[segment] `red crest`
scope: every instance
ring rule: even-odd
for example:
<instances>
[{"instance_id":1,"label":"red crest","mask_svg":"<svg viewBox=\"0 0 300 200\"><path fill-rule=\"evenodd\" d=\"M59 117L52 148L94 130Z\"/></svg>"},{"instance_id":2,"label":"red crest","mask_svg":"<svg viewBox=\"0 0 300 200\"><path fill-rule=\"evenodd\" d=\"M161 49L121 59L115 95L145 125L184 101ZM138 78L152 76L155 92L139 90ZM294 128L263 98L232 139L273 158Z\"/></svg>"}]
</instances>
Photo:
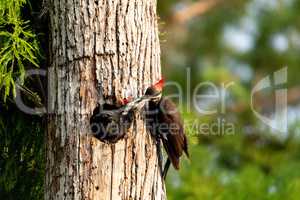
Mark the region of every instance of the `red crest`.
<instances>
[{"instance_id":1,"label":"red crest","mask_svg":"<svg viewBox=\"0 0 300 200\"><path fill-rule=\"evenodd\" d=\"M161 79L156 83L153 85L154 88L158 90L162 90L162 89L164 86L164 78Z\"/></svg>"}]
</instances>

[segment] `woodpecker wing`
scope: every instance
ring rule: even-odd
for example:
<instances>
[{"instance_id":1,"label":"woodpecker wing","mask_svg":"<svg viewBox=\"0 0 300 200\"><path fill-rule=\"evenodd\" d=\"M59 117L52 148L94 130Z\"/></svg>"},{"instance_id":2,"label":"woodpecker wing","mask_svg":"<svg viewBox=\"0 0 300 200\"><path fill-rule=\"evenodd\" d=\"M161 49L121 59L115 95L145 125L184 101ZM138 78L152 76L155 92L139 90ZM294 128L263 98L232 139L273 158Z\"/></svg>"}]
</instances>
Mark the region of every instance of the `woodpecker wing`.
<instances>
[{"instance_id":1,"label":"woodpecker wing","mask_svg":"<svg viewBox=\"0 0 300 200\"><path fill-rule=\"evenodd\" d=\"M182 156L183 152L189 157L188 151L188 147L186 135L184 133L184 128L182 120L179 112L175 104L171 100L166 98L162 98L159 105L159 112L157 118L157 122L158 121L160 125L157 130L161 137L162 142L165 149L175 169L179 169L180 157Z\"/></svg>"}]
</instances>

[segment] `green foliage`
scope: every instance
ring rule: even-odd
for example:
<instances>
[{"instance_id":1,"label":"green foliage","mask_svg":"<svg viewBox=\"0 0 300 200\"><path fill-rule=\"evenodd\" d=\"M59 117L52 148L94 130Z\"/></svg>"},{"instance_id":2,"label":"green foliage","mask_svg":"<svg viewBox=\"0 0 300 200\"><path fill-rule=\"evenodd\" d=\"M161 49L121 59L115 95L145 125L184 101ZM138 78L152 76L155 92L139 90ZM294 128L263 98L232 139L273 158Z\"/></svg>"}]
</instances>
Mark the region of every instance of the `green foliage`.
<instances>
[{"instance_id":1,"label":"green foliage","mask_svg":"<svg viewBox=\"0 0 300 200\"><path fill-rule=\"evenodd\" d=\"M26 199L30 200L35 199L39 200L43 198L43 190L44 164L44 149L43 136L44 130L41 123L41 119L37 117L27 116L19 111L12 109L6 110L1 108L0 125L0 181L0 199Z\"/></svg>"},{"instance_id":2,"label":"green foliage","mask_svg":"<svg viewBox=\"0 0 300 200\"><path fill-rule=\"evenodd\" d=\"M283 1L277 0L272 1L250 0L228 0L200 15L196 16L185 24L177 24L173 22L172 26L165 25L163 31L169 33L163 46L163 69L168 79L179 82L185 92L193 93L198 83L208 81L218 87L225 83L235 82L227 89L226 104L226 113L220 113L220 102L210 102L219 113L214 115L200 115L184 112L184 118L187 126L196 121L197 125L205 124L212 125L218 118L226 119L226 123L233 123L235 128L234 135L215 135L209 131L204 133L188 128L191 154L191 162L185 160L180 171L172 170L167 179L167 192L169 200L186 199L190 200L203 199L207 200L258 199L262 200L299 199L300 195L299 185L300 175L299 171L300 163L300 135L299 100L292 101L288 107L289 113L289 132L283 136L265 127L254 115L250 107L251 91L257 82L267 75L272 76L275 71L284 67L288 66L288 82L285 86L299 90L299 71L300 59L299 55L300 45L300 31L299 20L300 0ZM160 1L159 7L163 21L167 21L176 9L181 9L192 5L193 0L182 1L178 0ZM262 102L258 102L257 109L265 109L271 113L275 111L271 100L275 97L266 95ZM187 80L186 71L187 66L191 71L191 80ZM246 44L251 44L244 50L235 47ZM209 93L205 88L201 88L201 94ZM191 88L186 88L188 81L191 81ZM299 118L292 122L296 115Z\"/></svg>"},{"instance_id":3,"label":"green foliage","mask_svg":"<svg viewBox=\"0 0 300 200\"><path fill-rule=\"evenodd\" d=\"M252 138L237 130L236 135L211 136L208 143L205 135L199 135L199 132L189 132L189 136L191 156L191 161L184 160L182 167L179 171L171 170L167 179L168 200L179 200L183 199L188 200L203 199L210 200L255 199L266 200L295 199L299 199L300 173L299 169L300 165L300 140L295 140L287 144L282 144L274 138L271 138L266 135L260 135L260 138ZM184 113L185 121L193 120L197 119L198 123L207 123L199 119L197 115L189 113Z\"/></svg>"},{"instance_id":4,"label":"green foliage","mask_svg":"<svg viewBox=\"0 0 300 200\"><path fill-rule=\"evenodd\" d=\"M42 119L38 117L28 116L18 111L14 104L6 101L7 97L14 96L16 88L19 84L28 93L34 93L24 86L25 70L34 67L38 67L39 59L41 59L39 47L36 36L33 32L29 21L24 20L22 8L27 4L27 0L0 0L0 95L0 162L0 199L36 199L38 200L43 198L44 154L43 136L44 130L42 126Z\"/></svg>"},{"instance_id":5,"label":"green foliage","mask_svg":"<svg viewBox=\"0 0 300 200\"><path fill-rule=\"evenodd\" d=\"M0 91L4 90L3 96L4 102L11 93L15 96L16 83L21 85L24 83L25 71L28 68L32 66L38 67L38 57L40 53L38 43L36 39L36 35L31 31L29 25L29 21L23 21L21 14L21 10L22 6L26 3L26 0L6 0L0 2Z\"/></svg>"}]
</instances>

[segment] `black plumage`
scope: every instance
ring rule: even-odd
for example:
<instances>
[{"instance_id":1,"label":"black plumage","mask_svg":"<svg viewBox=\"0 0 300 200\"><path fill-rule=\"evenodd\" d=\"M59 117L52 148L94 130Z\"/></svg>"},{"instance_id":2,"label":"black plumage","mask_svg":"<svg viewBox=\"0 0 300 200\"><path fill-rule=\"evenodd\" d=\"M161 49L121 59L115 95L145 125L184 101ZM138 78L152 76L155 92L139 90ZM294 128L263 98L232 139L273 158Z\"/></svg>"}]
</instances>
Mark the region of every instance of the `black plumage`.
<instances>
[{"instance_id":1,"label":"black plumage","mask_svg":"<svg viewBox=\"0 0 300 200\"><path fill-rule=\"evenodd\" d=\"M149 102L148 119L151 123L150 124L150 130L152 133L160 138L163 144L165 150L168 156L168 159L163 173L165 177L171 162L174 167L177 171L180 167L180 157L185 153L189 157L188 149L188 145L186 136L184 133L184 127L182 119L177 107L173 101L167 98L162 97L158 102L152 101Z\"/></svg>"}]
</instances>

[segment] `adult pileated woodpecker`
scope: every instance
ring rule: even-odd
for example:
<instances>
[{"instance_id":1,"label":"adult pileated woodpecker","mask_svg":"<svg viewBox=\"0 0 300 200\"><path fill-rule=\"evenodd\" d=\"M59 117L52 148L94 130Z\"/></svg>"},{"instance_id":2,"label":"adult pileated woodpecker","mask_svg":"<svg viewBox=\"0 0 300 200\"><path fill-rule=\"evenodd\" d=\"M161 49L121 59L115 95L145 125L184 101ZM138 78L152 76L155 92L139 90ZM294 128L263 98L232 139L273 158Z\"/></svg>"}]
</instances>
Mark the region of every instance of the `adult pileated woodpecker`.
<instances>
[{"instance_id":1,"label":"adult pileated woodpecker","mask_svg":"<svg viewBox=\"0 0 300 200\"><path fill-rule=\"evenodd\" d=\"M115 106L106 104L101 107L97 107L94 111L93 115L90 120L92 132L93 132L95 137L105 142L106 141L115 142L122 138L126 133L133 119L134 112L138 111L144 106L146 102L149 102L146 112L147 127L149 128L152 135L159 138L162 142L168 157L163 172L164 179L171 163L178 171L180 164L180 158L184 152L189 158L187 139L184 132L183 122L175 104L170 99L162 97L162 92L164 83L163 79L152 86L148 88L143 96L131 101L131 98L126 98L119 102L120 106Z\"/></svg>"},{"instance_id":2,"label":"adult pileated woodpecker","mask_svg":"<svg viewBox=\"0 0 300 200\"><path fill-rule=\"evenodd\" d=\"M165 150L168 156L164 169L163 173L163 177L165 178L171 162L176 171L180 166L180 158L184 152L188 158L189 157L187 139L184 133L184 128L182 120L179 112L174 102L167 98L162 97L162 93L164 81L160 79L160 81L147 89L145 93L145 98L149 97L149 103L147 112L147 120L151 120L148 125L153 135L159 136L163 144Z\"/></svg>"}]
</instances>

